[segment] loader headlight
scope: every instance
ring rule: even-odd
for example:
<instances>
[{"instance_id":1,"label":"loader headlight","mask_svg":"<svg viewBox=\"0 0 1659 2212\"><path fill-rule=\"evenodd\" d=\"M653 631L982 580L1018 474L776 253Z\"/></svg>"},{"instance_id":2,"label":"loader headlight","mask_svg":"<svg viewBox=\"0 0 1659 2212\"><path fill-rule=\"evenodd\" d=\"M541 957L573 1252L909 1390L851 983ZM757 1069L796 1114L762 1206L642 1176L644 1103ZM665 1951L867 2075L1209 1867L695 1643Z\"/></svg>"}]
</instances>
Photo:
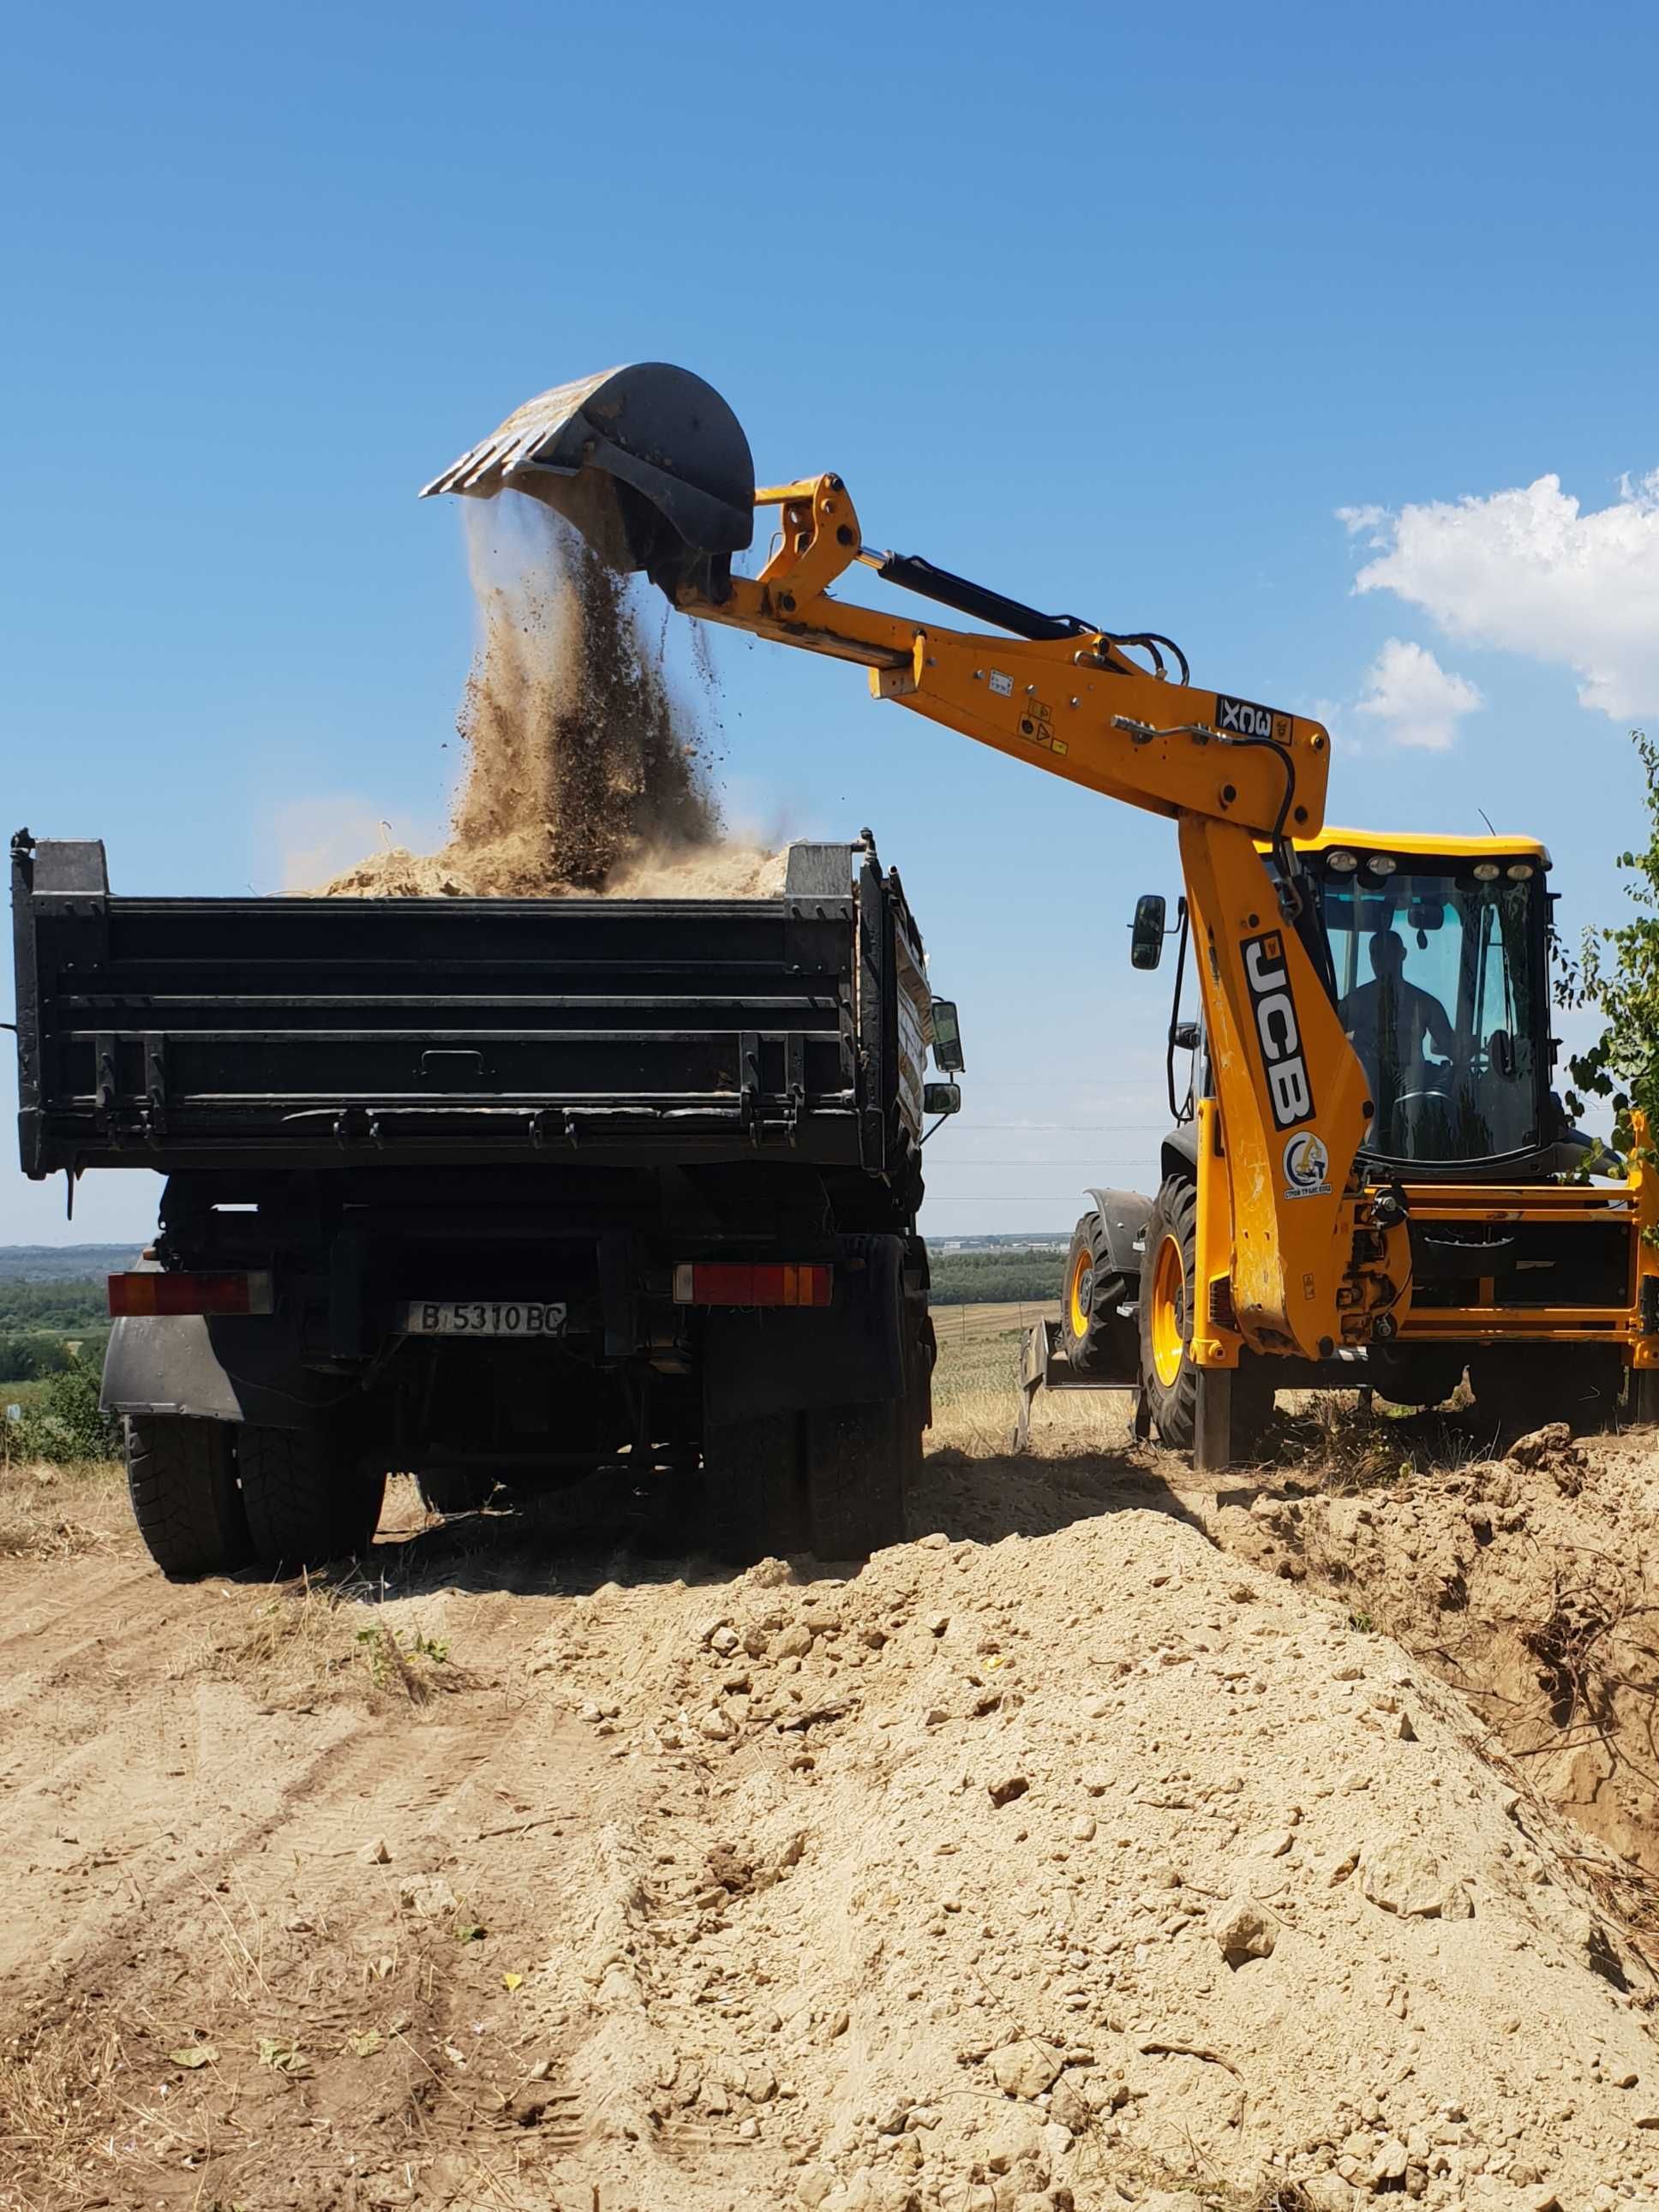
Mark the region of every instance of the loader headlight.
<instances>
[{"instance_id":1,"label":"loader headlight","mask_svg":"<svg viewBox=\"0 0 1659 2212\"><path fill-rule=\"evenodd\" d=\"M1476 880L1486 882L1495 881L1499 878L1501 871L1498 864L1491 862L1476 863L1472 871Z\"/></svg>"},{"instance_id":2,"label":"loader headlight","mask_svg":"<svg viewBox=\"0 0 1659 2212\"><path fill-rule=\"evenodd\" d=\"M1519 882L1530 880L1535 872L1533 864L1525 861L1510 864L1505 872L1510 879Z\"/></svg>"},{"instance_id":3,"label":"loader headlight","mask_svg":"<svg viewBox=\"0 0 1659 2212\"><path fill-rule=\"evenodd\" d=\"M1336 849L1327 853L1325 864L1331 872L1346 875L1354 872L1358 866L1357 855L1345 849Z\"/></svg>"},{"instance_id":4,"label":"loader headlight","mask_svg":"<svg viewBox=\"0 0 1659 2212\"><path fill-rule=\"evenodd\" d=\"M1376 854L1370 857L1367 862L1368 872L1379 877L1388 877L1396 872L1397 863L1393 857L1382 854Z\"/></svg>"}]
</instances>

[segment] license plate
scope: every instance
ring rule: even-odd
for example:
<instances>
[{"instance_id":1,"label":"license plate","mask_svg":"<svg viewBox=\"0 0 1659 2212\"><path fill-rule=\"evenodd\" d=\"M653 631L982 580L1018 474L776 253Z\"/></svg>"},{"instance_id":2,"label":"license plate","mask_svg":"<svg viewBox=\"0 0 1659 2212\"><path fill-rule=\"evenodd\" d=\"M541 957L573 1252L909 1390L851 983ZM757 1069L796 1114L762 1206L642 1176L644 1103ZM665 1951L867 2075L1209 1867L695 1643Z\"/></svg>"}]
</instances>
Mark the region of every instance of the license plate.
<instances>
[{"instance_id":1,"label":"license plate","mask_svg":"<svg viewBox=\"0 0 1659 2212\"><path fill-rule=\"evenodd\" d=\"M568 1310L565 1304L521 1300L409 1302L404 1310L404 1327L406 1334L454 1337L539 1338L559 1336L564 1332Z\"/></svg>"}]
</instances>

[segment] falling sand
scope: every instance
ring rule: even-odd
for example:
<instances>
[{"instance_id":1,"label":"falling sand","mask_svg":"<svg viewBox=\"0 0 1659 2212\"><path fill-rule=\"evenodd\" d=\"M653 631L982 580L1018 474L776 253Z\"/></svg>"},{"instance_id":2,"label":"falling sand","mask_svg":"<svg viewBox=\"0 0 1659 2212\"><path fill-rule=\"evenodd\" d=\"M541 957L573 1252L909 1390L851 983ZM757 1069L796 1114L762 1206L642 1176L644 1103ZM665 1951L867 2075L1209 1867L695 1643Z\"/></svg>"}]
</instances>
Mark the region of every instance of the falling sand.
<instances>
[{"instance_id":1,"label":"falling sand","mask_svg":"<svg viewBox=\"0 0 1659 2212\"><path fill-rule=\"evenodd\" d=\"M637 897L763 896L781 889L782 856L728 841L708 785L699 729L670 689L660 649L647 638L629 580L609 568L576 532L543 506L511 492L489 503L463 501L471 579L479 611L481 641L458 722L466 757L446 845L431 855L395 848L365 859L321 887L325 896L548 897L593 893Z\"/></svg>"}]
</instances>

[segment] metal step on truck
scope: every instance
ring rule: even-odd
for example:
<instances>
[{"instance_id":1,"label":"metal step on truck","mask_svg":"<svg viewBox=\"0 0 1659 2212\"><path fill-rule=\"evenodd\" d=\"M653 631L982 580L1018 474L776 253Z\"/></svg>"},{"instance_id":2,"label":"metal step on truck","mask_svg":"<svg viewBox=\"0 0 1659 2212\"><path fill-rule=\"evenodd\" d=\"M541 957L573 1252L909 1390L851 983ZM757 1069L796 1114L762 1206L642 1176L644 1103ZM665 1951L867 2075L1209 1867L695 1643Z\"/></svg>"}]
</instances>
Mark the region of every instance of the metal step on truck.
<instances>
[{"instance_id":1,"label":"metal step on truck","mask_svg":"<svg viewBox=\"0 0 1659 2212\"><path fill-rule=\"evenodd\" d=\"M930 994L921 935L896 871L883 871L872 843L792 845L779 896L724 900L114 897L100 843L37 841L21 831L12 844L21 1163L28 1176L144 1167L166 1176L157 1236L141 1267L112 1277L103 1406L123 1419L134 1512L156 1565L176 1578L259 1565L288 1572L362 1551L376 1528L386 1474L409 1472L439 1512L610 1474L647 1529L740 1562L791 1552L852 1559L904 1537L907 1494L928 1421L933 1346L926 1249L917 1231L925 1116L957 1111L963 1060L955 1006Z\"/></svg>"}]
</instances>

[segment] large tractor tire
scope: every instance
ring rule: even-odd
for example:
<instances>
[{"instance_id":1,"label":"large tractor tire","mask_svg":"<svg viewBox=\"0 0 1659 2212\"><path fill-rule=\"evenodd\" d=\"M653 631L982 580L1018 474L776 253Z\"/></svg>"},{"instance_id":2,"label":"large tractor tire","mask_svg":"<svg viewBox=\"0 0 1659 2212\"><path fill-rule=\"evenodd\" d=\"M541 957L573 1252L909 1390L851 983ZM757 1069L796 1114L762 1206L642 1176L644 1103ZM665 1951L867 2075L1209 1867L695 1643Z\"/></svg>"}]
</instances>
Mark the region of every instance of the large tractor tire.
<instances>
[{"instance_id":1,"label":"large tractor tire","mask_svg":"<svg viewBox=\"0 0 1659 2212\"><path fill-rule=\"evenodd\" d=\"M1077 1373L1133 1379L1136 1360L1135 1322L1117 1311L1127 1291L1122 1273L1112 1263L1104 1223L1097 1210L1082 1216L1075 1226L1066 1261L1061 1304L1061 1339L1069 1364Z\"/></svg>"},{"instance_id":2,"label":"large tractor tire","mask_svg":"<svg viewBox=\"0 0 1659 2212\"><path fill-rule=\"evenodd\" d=\"M1196 1182L1188 1175L1167 1177L1154 1200L1146 1224L1139 1307L1141 1384L1158 1438L1172 1450L1190 1451L1196 1442L1200 1371L1191 1357L1197 1206ZM1230 1456L1245 1457L1258 1445L1273 1419L1275 1403L1271 1364L1244 1351L1231 1376Z\"/></svg>"},{"instance_id":3,"label":"large tractor tire","mask_svg":"<svg viewBox=\"0 0 1659 2212\"><path fill-rule=\"evenodd\" d=\"M215 1573L232 1572L250 1564L255 1553L237 1481L230 1425L183 1417L131 1417L125 1423L125 1457L130 1494L140 1534L155 1563L170 1580L188 1580Z\"/></svg>"},{"instance_id":4,"label":"large tractor tire","mask_svg":"<svg viewBox=\"0 0 1659 2212\"><path fill-rule=\"evenodd\" d=\"M379 1522L385 1487L385 1473L365 1476L327 1430L295 1431L244 1424L237 1430L237 1450L245 1510L258 1557L270 1571L295 1574L336 1560L358 1557L368 1551Z\"/></svg>"}]
</instances>

